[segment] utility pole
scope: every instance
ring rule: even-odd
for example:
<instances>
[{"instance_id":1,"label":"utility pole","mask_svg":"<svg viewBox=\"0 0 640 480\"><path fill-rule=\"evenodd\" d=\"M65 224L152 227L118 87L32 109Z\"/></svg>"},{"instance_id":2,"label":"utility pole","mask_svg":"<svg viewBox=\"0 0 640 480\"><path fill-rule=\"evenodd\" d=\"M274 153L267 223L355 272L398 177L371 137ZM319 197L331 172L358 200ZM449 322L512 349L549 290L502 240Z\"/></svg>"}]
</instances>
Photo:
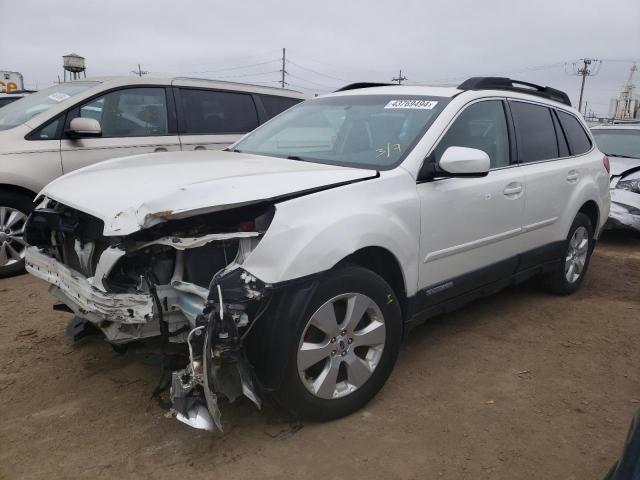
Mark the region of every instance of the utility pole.
<instances>
[{"instance_id":1,"label":"utility pole","mask_svg":"<svg viewBox=\"0 0 640 480\"><path fill-rule=\"evenodd\" d=\"M408 78L403 76L402 74L402 70L400 68L399 72L399 76L396 78L392 78L392 82L396 82L400 85L402 82L403 81L407 80Z\"/></svg>"},{"instance_id":2,"label":"utility pole","mask_svg":"<svg viewBox=\"0 0 640 480\"><path fill-rule=\"evenodd\" d=\"M281 74L281 88L285 88L286 83L285 78L286 73L287 73L285 68L286 60L286 50L284 47L282 50L282 69L280 70Z\"/></svg>"},{"instance_id":3,"label":"utility pole","mask_svg":"<svg viewBox=\"0 0 640 480\"><path fill-rule=\"evenodd\" d=\"M578 111L582 112L582 106L584 94L585 83L588 76L595 76L599 71L602 61L597 59L585 58L580 61L582 61L582 65L574 63L573 66L573 75L580 76L582 77L580 91L579 100Z\"/></svg>"},{"instance_id":4,"label":"utility pole","mask_svg":"<svg viewBox=\"0 0 640 480\"><path fill-rule=\"evenodd\" d=\"M133 73L139 75L141 78L143 74L144 75L145 75L149 73L148 71L143 71L140 64L138 64L138 70L134 70L130 73Z\"/></svg>"}]
</instances>

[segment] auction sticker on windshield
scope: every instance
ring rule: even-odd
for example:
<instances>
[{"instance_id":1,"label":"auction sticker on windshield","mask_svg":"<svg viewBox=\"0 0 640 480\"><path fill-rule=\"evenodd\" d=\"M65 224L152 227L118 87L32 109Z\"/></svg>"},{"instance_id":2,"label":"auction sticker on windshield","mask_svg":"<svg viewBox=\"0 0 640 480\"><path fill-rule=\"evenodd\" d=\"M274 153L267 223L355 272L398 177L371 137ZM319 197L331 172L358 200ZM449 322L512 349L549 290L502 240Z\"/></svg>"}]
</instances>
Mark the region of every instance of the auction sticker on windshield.
<instances>
[{"instance_id":1,"label":"auction sticker on windshield","mask_svg":"<svg viewBox=\"0 0 640 480\"><path fill-rule=\"evenodd\" d=\"M429 110L434 108L438 103L437 101L433 101L417 99L407 99L403 100L397 99L399 100L392 100L387 103L384 108L387 109L425 109Z\"/></svg>"}]
</instances>

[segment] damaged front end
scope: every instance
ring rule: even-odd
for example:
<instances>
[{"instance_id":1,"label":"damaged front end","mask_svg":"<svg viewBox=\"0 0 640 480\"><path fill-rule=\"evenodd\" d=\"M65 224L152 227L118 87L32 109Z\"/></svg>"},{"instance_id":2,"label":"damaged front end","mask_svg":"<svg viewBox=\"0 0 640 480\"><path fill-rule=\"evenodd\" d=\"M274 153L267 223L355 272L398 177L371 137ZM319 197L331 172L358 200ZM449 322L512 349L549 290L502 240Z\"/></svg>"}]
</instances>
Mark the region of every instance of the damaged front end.
<instances>
[{"instance_id":1,"label":"damaged front end","mask_svg":"<svg viewBox=\"0 0 640 480\"><path fill-rule=\"evenodd\" d=\"M179 420L191 426L208 430L222 429L218 400L222 397L232 402L244 395L260 408L261 399L252 367L247 359L243 341L269 305L270 287L243 269L242 264L255 247L268 227L274 214L274 205L262 203L165 222L126 236L103 236L103 220L45 198L29 219L26 229L27 242L31 245L27 250L26 265L30 273L50 283L50 292L66 309L100 329L107 341L116 346L147 338L161 337L164 344L187 344L189 359L183 369L172 372L170 393L173 407Z\"/></svg>"},{"instance_id":2,"label":"damaged front end","mask_svg":"<svg viewBox=\"0 0 640 480\"><path fill-rule=\"evenodd\" d=\"M611 182L611 207L606 227L609 228L635 230L636 232L640 232L640 169L636 168L617 176L613 176Z\"/></svg>"}]
</instances>

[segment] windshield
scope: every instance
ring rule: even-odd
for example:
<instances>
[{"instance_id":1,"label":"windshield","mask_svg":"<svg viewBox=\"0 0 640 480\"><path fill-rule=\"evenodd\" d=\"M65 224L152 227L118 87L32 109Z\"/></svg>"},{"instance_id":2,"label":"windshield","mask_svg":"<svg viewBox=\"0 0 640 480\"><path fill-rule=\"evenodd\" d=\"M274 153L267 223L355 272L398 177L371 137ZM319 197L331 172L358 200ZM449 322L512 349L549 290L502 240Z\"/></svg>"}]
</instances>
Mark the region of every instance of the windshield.
<instances>
[{"instance_id":1,"label":"windshield","mask_svg":"<svg viewBox=\"0 0 640 480\"><path fill-rule=\"evenodd\" d=\"M592 132L599 150L608 155L615 156L636 158L640 159L640 129L593 129Z\"/></svg>"},{"instance_id":2,"label":"windshield","mask_svg":"<svg viewBox=\"0 0 640 480\"><path fill-rule=\"evenodd\" d=\"M450 100L444 97L436 97L397 95L354 95L321 98L304 102L286 111L244 138L234 146L234 151L287 158L313 162L378 169L389 169L399 164L410 151Z\"/></svg>"},{"instance_id":3,"label":"windshield","mask_svg":"<svg viewBox=\"0 0 640 480\"><path fill-rule=\"evenodd\" d=\"M63 83L39 91L26 96L0 109L0 130L5 130L13 128L26 122L34 116L43 112L65 100L78 94L98 84L98 82L74 82L72 83Z\"/></svg>"}]
</instances>

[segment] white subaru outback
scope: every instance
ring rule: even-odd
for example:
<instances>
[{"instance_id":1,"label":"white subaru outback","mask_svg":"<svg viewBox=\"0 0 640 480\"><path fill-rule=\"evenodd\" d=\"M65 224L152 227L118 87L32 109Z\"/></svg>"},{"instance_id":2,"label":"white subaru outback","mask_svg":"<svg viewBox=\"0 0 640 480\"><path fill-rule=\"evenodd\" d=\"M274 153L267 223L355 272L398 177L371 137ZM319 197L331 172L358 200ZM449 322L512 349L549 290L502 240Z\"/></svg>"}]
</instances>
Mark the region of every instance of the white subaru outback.
<instances>
[{"instance_id":1,"label":"white subaru outback","mask_svg":"<svg viewBox=\"0 0 640 480\"><path fill-rule=\"evenodd\" d=\"M586 274L590 255L610 209L608 161L596 148L589 131L562 91L500 78L472 78L456 88L355 84L291 108L221 152L172 152L117 159L79 170L53 181L39 195L39 205L27 222L27 270L52 284L51 292L60 302L56 307L76 314L75 327L96 326L113 346L157 336L166 344L185 343L183 368L172 373L170 393L177 419L198 428L222 428L219 404L245 395L259 406L267 394L303 418L326 420L348 415L373 397L391 373L403 336L412 326L514 283L539 275L550 291L566 295L578 289Z\"/></svg>"}]
</instances>

